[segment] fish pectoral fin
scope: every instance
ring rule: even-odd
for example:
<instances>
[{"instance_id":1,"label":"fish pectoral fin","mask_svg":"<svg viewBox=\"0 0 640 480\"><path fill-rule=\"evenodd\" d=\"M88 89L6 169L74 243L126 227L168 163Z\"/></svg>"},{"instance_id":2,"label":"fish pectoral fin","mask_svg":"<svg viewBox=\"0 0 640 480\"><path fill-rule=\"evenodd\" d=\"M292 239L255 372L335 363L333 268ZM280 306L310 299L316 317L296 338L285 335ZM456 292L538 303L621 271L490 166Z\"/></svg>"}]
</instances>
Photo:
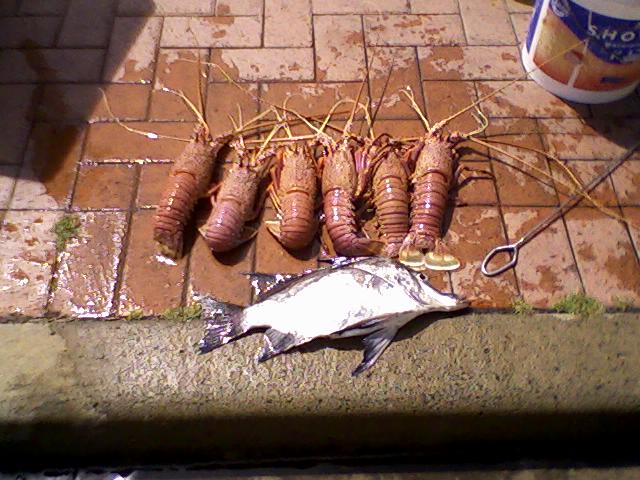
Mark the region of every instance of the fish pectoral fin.
<instances>
[{"instance_id":1,"label":"fish pectoral fin","mask_svg":"<svg viewBox=\"0 0 640 480\"><path fill-rule=\"evenodd\" d=\"M294 347L299 343L299 339L291 333L284 333L270 327L264 334L265 343L258 357L258 362L263 362Z\"/></svg>"},{"instance_id":2,"label":"fish pectoral fin","mask_svg":"<svg viewBox=\"0 0 640 480\"><path fill-rule=\"evenodd\" d=\"M352 373L353 376L357 376L374 365L379 358L396 336L397 328L386 328L374 332L370 334L363 339L364 347L364 356L362 361Z\"/></svg>"}]
</instances>

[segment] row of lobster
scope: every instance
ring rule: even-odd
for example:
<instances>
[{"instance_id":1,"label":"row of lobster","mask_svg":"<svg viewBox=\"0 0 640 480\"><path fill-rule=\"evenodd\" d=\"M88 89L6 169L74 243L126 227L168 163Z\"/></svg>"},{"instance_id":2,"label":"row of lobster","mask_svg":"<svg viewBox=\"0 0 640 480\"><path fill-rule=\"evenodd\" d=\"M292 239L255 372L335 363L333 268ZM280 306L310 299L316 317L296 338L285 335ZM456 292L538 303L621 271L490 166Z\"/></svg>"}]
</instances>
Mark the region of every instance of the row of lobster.
<instances>
[{"instance_id":1,"label":"row of lobster","mask_svg":"<svg viewBox=\"0 0 640 480\"><path fill-rule=\"evenodd\" d=\"M277 214L276 220L266 222L266 227L286 249L299 250L314 241L322 217L328 234L328 250L344 256L382 255L399 258L403 263L419 268L447 270L459 267L459 262L440 245L441 227L451 190L458 176L456 145L462 140L480 132L487 127L486 119L478 109L480 129L467 134L443 132L443 121L432 127L417 106L410 91L405 93L424 122L427 132L419 138L395 139L386 134L376 136L370 121L368 136L352 134L351 127L357 109L367 110L357 99L339 103L351 102L353 106L345 127L337 137L325 133L329 129L339 130L329 122L337 104L324 119L308 118L283 106L272 108L244 124L241 119L231 132L213 138L203 117L197 126L191 140L171 169L167 185L155 217L154 238L164 256L178 259L182 254L184 229L199 198L209 195L213 208L200 232L212 252L229 251L252 238L257 230L249 225L258 216L267 193ZM227 144L236 152L236 159L221 182L211 188L210 184L216 159ZM374 210L377 227L377 239L364 233L356 204ZM293 136L289 126L293 122L305 124L311 131L310 135ZM264 132L267 126L272 127L264 140L245 140L243 136L253 132ZM260 187L268 176L270 181L263 194ZM320 203L322 215L318 215Z\"/></svg>"}]
</instances>

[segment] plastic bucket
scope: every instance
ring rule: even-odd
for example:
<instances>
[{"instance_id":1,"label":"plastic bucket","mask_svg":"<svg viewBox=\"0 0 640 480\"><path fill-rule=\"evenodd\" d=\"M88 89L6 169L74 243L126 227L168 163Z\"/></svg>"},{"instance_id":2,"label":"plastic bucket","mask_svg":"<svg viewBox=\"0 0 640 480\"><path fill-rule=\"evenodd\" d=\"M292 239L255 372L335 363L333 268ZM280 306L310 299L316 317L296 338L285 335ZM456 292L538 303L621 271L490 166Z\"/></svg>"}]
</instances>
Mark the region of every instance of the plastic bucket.
<instances>
[{"instance_id":1,"label":"plastic bucket","mask_svg":"<svg viewBox=\"0 0 640 480\"><path fill-rule=\"evenodd\" d=\"M522 49L523 63L531 78L550 92L568 100L583 103L603 103L617 100L633 92L640 82L640 0L537 0L525 44Z\"/></svg>"}]
</instances>

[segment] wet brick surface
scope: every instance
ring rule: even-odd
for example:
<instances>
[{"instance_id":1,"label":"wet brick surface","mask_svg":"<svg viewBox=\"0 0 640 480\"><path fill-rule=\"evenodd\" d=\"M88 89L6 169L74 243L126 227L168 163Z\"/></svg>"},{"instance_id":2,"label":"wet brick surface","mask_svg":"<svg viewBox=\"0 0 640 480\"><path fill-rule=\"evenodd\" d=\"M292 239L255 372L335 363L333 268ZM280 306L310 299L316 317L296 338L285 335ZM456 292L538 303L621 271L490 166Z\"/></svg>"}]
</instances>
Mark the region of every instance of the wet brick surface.
<instances>
[{"instance_id":1,"label":"wet brick surface","mask_svg":"<svg viewBox=\"0 0 640 480\"><path fill-rule=\"evenodd\" d=\"M421 136L425 127L399 90L408 86L432 124L454 114L478 98L518 80L479 105L491 123L483 135L504 152L468 141L459 146L462 186L451 202L456 207L445 223L444 246L461 259L464 267L453 273L429 273L435 286L468 297L477 308L508 308L517 296L537 307L546 308L568 293L583 292L610 306L622 298L640 307L640 152L592 192L592 198L610 214L630 220L628 226L601 212L586 200L523 248L516 270L488 279L479 272L479 263L490 248L518 238L567 198L575 181L588 182L633 143L640 125L640 95L636 92L623 101L592 107L564 102L523 77L519 46L526 33L531 7L520 1L458 0L324 1L242 0L232 1L102 0L27 0L3 3L0 12L0 103L5 121L0 132L0 232L4 247L0 256L0 315L40 316L60 313L103 318L140 309L147 315L189 303L193 293L206 293L227 301L246 305L252 298L246 272L296 272L316 267L321 241L302 252L286 252L266 229L264 222L276 216L269 207L254 224L258 232L252 240L231 253L213 256L199 236L194 222L188 227L185 257L173 265L157 261L152 240L152 220L170 168L191 135L197 119L192 107L166 88L185 94L197 108L199 93L213 135L229 131L240 107L245 120L276 104L321 117L340 99L354 98L364 78L363 102L369 98L376 113L375 132L402 138ZM79 214L81 228L64 249L56 246L55 223L68 214ZM467 132L478 128L471 109L449 122L445 130ZM236 88L208 61L221 65L243 88ZM345 103L333 120L336 128L343 124L349 105ZM202 222L208 200L201 200L195 216ZM363 114L359 110L355 126L364 132ZM570 167L576 179L568 177L562 166ZM198 76L198 59L207 75ZM307 132L300 126L292 127L295 134ZM549 158L531 149L549 152Z\"/></svg>"}]
</instances>

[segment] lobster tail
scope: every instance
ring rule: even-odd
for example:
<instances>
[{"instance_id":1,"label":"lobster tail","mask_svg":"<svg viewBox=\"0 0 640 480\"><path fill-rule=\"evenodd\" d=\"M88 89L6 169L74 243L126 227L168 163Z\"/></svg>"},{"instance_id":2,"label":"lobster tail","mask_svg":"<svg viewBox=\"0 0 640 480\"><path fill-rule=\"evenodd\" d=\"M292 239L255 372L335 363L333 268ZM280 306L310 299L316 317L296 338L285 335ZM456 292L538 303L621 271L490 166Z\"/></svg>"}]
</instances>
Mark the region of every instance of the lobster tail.
<instances>
[{"instance_id":1,"label":"lobster tail","mask_svg":"<svg viewBox=\"0 0 640 480\"><path fill-rule=\"evenodd\" d=\"M327 229L335 250L337 254L348 256L365 256L378 255L382 250L383 246L382 242L367 238L358 232L353 203L347 193L341 189L336 189L328 192L324 197L324 212Z\"/></svg>"}]
</instances>

